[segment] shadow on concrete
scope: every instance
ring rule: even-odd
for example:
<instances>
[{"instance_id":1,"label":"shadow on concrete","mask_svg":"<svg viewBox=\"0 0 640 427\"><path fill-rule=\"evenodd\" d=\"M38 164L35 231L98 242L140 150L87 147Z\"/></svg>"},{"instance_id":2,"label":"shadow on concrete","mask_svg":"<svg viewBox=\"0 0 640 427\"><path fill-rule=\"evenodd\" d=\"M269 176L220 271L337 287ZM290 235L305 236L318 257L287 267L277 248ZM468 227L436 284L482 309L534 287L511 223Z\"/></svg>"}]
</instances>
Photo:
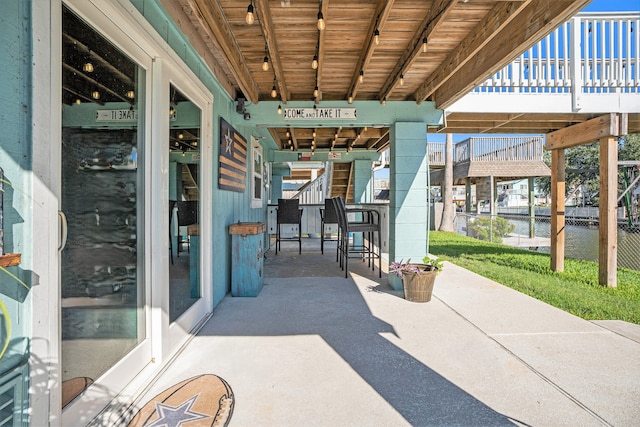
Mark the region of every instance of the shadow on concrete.
<instances>
[{"instance_id":1,"label":"shadow on concrete","mask_svg":"<svg viewBox=\"0 0 640 427\"><path fill-rule=\"evenodd\" d=\"M396 334L392 326L373 315L352 279L344 279L333 254L316 252L301 256L284 248L284 252L268 257L265 263L265 287L257 298L229 298L224 314L215 321L208 322L197 335L204 336L282 336L312 334L319 336L335 350L345 362L400 414L413 425L514 425L515 421L495 411L383 337L384 332ZM360 271L364 264L367 277L378 282L377 273L367 269L364 262L356 267ZM387 280L386 275L379 282L380 292ZM301 277L296 275L301 272L318 275ZM304 266L299 262L311 262L311 256L314 263ZM438 346L438 342L423 344Z\"/></svg>"}]
</instances>

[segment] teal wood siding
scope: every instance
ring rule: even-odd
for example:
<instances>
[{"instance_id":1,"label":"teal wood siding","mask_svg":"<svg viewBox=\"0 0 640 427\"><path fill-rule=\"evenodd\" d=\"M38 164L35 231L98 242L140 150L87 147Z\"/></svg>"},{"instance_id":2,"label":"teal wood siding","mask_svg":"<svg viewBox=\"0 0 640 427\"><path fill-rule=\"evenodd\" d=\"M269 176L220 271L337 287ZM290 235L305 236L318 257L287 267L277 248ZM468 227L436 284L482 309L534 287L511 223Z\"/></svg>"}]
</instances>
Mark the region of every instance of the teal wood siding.
<instances>
[{"instance_id":1,"label":"teal wood siding","mask_svg":"<svg viewBox=\"0 0 640 427\"><path fill-rule=\"evenodd\" d=\"M130 0L136 8L171 47L185 62L211 92L214 98L212 123L213 127L213 164L201 166L213 168L213 175L211 185L213 189L213 198L211 206L204 206L205 209L211 209L213 214L213 233L212 237L213 253L212 265L214 306L218 304L231 289L231 270L232 266L231 245L231 236L228 231L229 225L238 222L264 222L266 218L266 205L260 209L251 209L250 204L251 175L249 169L247 175L246 191L241 193L219 190L217 181L219 172L218 159L219 154L218 143L220 137L219 120L221 116L248 140L250 145L252 134L257 135L255 128L244 124L242 116L235 112L235 102L221 87L202 59L192 47L187 39L156 0Z\"/></svg>"},{"instance_id":2,"label":"teal wood siding","mask_svg":"<svg viewBox=\"0 0 640 427\"><path fill-rule=\"evenodd\" d=\"M30 0L3 0L0 16L0 102L0 121L2 128L0 139L0 166L4 171L3 211L4 215L4 253L21 253L21 265L0 269L0 300L6 308L6 313L0 313L0 350L9 344L0 360L0 384L2 403L11 405L1 411L1 418L10 417L9 425L28 425L28 399L26 393L28 389L28 375L27 364L29 343L31 338L30 312L31 308L30 288L32 284L30 267L32 263L32 212L34 200L31 190L32 173L31 110L31 65L32 61ZM11 326L11 335L7 334L9 322Z\"/></svg>"}]
</instances>

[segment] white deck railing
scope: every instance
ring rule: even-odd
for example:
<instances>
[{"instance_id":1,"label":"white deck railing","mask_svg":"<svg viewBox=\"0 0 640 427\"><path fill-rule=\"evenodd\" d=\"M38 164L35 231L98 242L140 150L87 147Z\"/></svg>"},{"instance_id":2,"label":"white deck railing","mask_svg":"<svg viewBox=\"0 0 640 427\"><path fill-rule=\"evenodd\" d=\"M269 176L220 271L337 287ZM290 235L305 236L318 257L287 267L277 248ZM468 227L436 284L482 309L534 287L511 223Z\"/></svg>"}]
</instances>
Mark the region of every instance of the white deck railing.
<instances>
[{"instance_id":1,"label":"white deck railing","mask_svg":"<svg viewBox=\"0 0 640 427\"><path fill-rule=\"evenodd\" d=\"M515 60L475 89L475 92L562 93L573 92L594 93L621 92L640 92L640 12L629 12L625 13L582 13L562 25Z\"/></svg>"},{"instance_id":2,"label":"white deck railing","mask_svg":"<svg viewBox=\"0 0 640 427\"><path fill-rule=\"evenodd\" d=\"M493 162L526 161L543 161L544 141L543 137L473 137L457 143L454 146L454 163L469 161ZM444 143L428 143L429 163L430 166L444 166Z\"/></svg>"}]
</instances>

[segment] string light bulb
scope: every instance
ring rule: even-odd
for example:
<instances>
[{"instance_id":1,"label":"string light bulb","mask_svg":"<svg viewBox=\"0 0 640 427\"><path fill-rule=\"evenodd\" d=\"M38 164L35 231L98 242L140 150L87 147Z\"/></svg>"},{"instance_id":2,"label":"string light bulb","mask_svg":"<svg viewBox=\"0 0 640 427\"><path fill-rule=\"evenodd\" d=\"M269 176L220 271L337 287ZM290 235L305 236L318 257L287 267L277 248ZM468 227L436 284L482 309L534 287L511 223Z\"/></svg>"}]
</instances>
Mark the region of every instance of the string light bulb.
<instances>
[{"instance_id":1,"label":"string light bulb","mask_svg":"<svg viewBox=\"0 0 640 427\"><path fill-rule=\"evenodd\" d=\"M378 29L376 28L374 32L374 42L376 46L379 45L380 39L379 40L380 34L380 33Z\"/></svg>"},{"instance_id":2,"label":"string light bulb","mask_svg":"<svg viewBox=\"0 0 640 427\"><path fill-rule=\"evenodd\" d=\"M281 115L282 113L282 109L281 105L278 105L277 111L278 115Z\"/></svg>"},{"instance_id":3,"label":"string light bulb","mask_svg":"<svg viewBox=\"0 0 640 427\"><path fill-rule=\"evenodd\" d=\"M312 66L312 69L316 70L318 67L318 56L316 53L313 58L311 66Z\"/></svg>"},{"instance_id":4,"label":"string light bulb","mask_svg":"<svg viewBox=\"0 0 640 427\"><path fill-rule=\"evenodd\" d=\"M247 13L245 19L245 20L248 25L252 25L255 21L253 5L251 1L247 9Z\"/></svg>"},{"instance_id":5,"label":"string light bulb","mask_svg":"<svg viewBox=\"0 0 640 427\"><path fill-rule=\"evenodd\" d=\"M89 73L93 72L94 71L94 67L92 63L90 62L86 62L88 63L83 64L83 71Z\"/></svg>"},{"instance_id":6,"label":"string light bulb","mask_svg":"<svg viewBox=\"0 0 640 427\"><path fill-rule=\"evenodd\" d=\"M427 41L428 43L427 37L424 37L423 40L422 48L422 52L425 53L427 52Z\"/></svg>"},{"instance_id":7,"label":"string light bulb","mask_svg":"<svg viewBox=\"0 0 640 427\"><path fill-rule=\"evenodd\" d=\"M127 97L131 99L135 98L135 94L134 90L129 90L126 94Z\"/></svg>"},{"instance_id":8,"label":"string light bulb","mask_svg":"<svg viewBox=\"0 0 640 427\"><path fill-rule=\"evenodd\" d=\"M80 98L77 98L75 101L76 104L81 104L81 102Z\"/></svg>"},{"instance_id":9,"label":"string light bulb","mask_svg":"<svg viewBox=\"0 0 640 427\"><path fill-rule=\"evenodd\" d=\"M93 91L92 94L92 98L97 99L95 100L100 99L100 92L98 91Z\"/></svg>"},{"instance_id":10,"label":"string light bulb","mask_svg":"<svg viewBox=\"0 0 640 427\"><path fill-rule=\"evenodd\" d=\"M317 98L319 94L319 89L317 85L316 85L314 89L313 94L314 98Z\"/></svg>"},{"instance_id":11,"label":"string light bulb","mask_svg":"<svg viewBox=\"0 0 640 427\"><path fill-rule=\"evenodd\" d=\"M403 86L404 84L404 77L402 73L400 76L400 78L399 82L400 86Z\"/></svg>"},{"instance_id":12,"label":"string light bulb","mask_svg":"<svg viewBox=\"0 0 640 427\"><path fill-rule=\"evenodd\" d=\"M278 97L277 96L277 92L275 84L272 87L271 93L271 97L274 98Z\"/></svg>"},{"instance_id":13,"label":"string light bulb","mask_svg":"<svg viewBox=\"0 0 640 427\"><path fill-rule=\"evenodd\" d=\"M319 11L317 16L318 16L317 26L318 30L324 30L325 28L325 22L323 16L322 11Z\"/></svg>"},{"instance_id":14,"label":"string light bulb","mask_svg":"<svg viewBox=\"0 0 640 427\"><path fill-rule=\"evenodd\" d=\"M359 74L359 75L358 79L359 83L363 83L364 76L364 72L362 69Z\"/></svg>"},{"instance_id":15,"label":"string light bulb","mask_svg":"<svg viewBox=\"0 0 640 427\"><path fill-rule=\"evenodd\" d=\"M263 71L268 71L269 69L269 61L268 56L265 56L263 61L262 68Z\"/></svg>"},{"instance_id":16,"label":"string light bulb","mask_svg":"<svg viewBox=\"0 0 640 427\"><path fill-rule=\"evenodd\" d=\"M348 103L351 104L352 104L353 100L353 96L351 95L349 95L348 99Z\"/></svg>"}]
</instances>

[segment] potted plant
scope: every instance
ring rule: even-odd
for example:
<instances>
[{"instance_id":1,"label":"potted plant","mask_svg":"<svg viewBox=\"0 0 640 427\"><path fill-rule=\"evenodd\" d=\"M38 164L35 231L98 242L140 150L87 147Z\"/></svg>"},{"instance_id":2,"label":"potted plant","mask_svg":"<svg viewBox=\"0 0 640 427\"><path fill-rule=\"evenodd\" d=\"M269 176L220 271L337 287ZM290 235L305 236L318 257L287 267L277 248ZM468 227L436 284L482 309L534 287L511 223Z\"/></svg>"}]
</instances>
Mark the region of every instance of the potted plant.
<instances>
[{"instance_id":1,"label":"potted plant","mask_svg":"<svg viewBox=\"0 0 640 427\"><path fill-rule=\"evenodd\" d=\"M400 262L392 262L389 267L389 272L402 278L405 299L414 302L428 302L431 298L436 276L443 269L443 261L438 258L434 259L425 256L421 263L411 263L409 258L406 263L401 260Z\"/></svg>"}]
</instances>

